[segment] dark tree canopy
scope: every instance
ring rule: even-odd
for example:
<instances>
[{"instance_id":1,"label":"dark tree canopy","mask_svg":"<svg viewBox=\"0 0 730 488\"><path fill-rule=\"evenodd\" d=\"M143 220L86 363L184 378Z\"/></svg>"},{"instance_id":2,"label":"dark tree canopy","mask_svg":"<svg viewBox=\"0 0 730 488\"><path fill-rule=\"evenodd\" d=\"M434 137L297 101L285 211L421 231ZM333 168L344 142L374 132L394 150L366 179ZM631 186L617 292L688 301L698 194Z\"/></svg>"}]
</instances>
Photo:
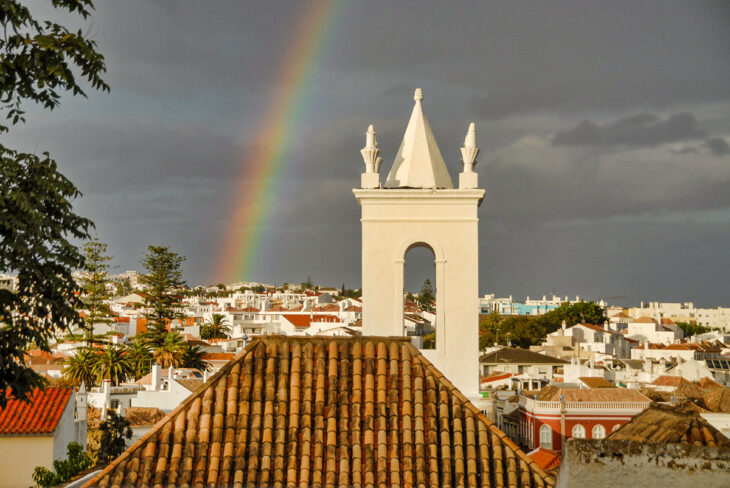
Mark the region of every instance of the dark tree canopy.
<instances>
[{"instance_id":1,"label":"dark tree canopy","mask_svg":"<svg viewBox=\"0 0 730 488\"><path fill-rule=\"evenodd\" d=\"M28 154L0 145L0 272L17 274L18 286L16 290L0 290L0 390L12 390L14 396L25 400L34 387L43 385L43 379L23 364L23 355L30 345L48 351L50 338L60 329L67 329L73 324L78 324L76 285L71 276L71 270L83 267L84 259L69 239L87 239L92 222L75 214L70 201L81 195L76 187L58 171L56 163L48 153ZM4 32L0 39L0 109L5 116L0 124L0 132L8 132L11 126L24 122L24 102L32 101L52 110L58 106L64 93L86 96L74 74L78 74L94 88L109 91L101 76L105 71L104 57L96 51L96 44L81 32L72 32L59 24L34 18L26 5L17 0L5 0L0 3L0 19ZM87 17L93 7L91 0L53 0L52 5L61 10ZM6 394L0 394L0 408L6 403Z\"/></svg>"}]
</instances>

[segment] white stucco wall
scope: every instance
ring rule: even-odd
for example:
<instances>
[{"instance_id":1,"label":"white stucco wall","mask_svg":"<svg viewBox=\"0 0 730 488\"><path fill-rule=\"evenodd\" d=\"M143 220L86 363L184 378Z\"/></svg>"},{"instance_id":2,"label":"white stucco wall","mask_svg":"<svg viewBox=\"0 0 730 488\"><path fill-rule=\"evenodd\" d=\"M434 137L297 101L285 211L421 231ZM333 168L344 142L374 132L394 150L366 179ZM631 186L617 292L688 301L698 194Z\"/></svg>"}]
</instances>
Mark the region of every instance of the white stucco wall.
<instances>
[{"instance_id":1,"label":"white stucco wall","mask_svg":"<svg viewBox=\"0 0 730 488\"><path fill-rule=\"evenodd\" d=\"M485 190L476 189L441 190L431 189L354 189L354 193L362 208L362 237L363 335L384 336L403 336L403 289L405 256L410 246L422 244L431 248L435 256L436 276L436 349L422 352L453 383L467 396L477 396L479 391L478 346L478 208Z\"/></svg>"}]
</instances>

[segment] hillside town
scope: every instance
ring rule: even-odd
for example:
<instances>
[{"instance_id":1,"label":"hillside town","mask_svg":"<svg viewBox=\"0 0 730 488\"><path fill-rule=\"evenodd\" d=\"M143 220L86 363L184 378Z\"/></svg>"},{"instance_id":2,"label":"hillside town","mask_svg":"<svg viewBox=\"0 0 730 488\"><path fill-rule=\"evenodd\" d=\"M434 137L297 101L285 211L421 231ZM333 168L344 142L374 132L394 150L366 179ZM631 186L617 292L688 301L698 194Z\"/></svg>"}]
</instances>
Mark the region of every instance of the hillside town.
<instances>
[{"instance_id":1,"label":"hillside town","mask_svg":"<svg viewBox=\"0 0 730 488\"><path fill-rule=\"evenodd\" d=\"M626 2L503 3L387 2L118 2L86 0L0 1L0 113L0 189L0 488L596 488L730 488L730 306L728 302L730 142L726 4ZM89 106L91 93L107 97Z\"/></svg>"}]
</instances>

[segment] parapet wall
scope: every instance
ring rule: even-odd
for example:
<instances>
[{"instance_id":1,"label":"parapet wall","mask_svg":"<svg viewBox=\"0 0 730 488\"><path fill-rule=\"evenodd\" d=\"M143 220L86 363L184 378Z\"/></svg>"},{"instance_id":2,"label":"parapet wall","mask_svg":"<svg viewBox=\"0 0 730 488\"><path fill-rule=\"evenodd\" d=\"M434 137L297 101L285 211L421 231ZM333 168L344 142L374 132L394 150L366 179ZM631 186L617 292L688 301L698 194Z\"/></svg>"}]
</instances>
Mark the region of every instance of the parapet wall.
<instances>
[{"instance_id":1,"label":"parapet wall","mask_svg":"<svg viewBox=\"0 0 730 488\"><path fill-rule=\"evenodd\" d=\"M684 488L730 488L730 449L719 449L714 447L694 446L679 444L654 444L629 441L581 439L570 439L567 443L556 484L556 488L572 488L581 487L602 488L627 487L636 488L647 487Z\"/></svg>"}]
</instances>

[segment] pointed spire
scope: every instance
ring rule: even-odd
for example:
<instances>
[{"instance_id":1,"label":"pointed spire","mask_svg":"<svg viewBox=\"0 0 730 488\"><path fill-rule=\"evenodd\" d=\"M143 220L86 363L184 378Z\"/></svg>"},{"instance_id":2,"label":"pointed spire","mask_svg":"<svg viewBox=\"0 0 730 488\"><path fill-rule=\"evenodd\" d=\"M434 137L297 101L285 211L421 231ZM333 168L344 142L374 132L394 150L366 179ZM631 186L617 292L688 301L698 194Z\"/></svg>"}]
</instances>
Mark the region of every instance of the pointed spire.
<instances>
[{"instance_id":1,"label":"pointed spire","mask_svg":"<svg viewBox=\"0 0 730 488\"><path fill-rule=\"evenodd\" d=\"M414 94L415 104L400 147L384 186L388 188L453 188L453 184L435 139L422 108L423 92L419 87Z\"/></svg>"},{"instance_id":2,"label":"pointed spire","mask_svg":"<svg viewBox=\"0 0 730 488\"><path fill-rule=\"evenodd\" d=\"M465 139L464 145L461 149L463 164L464 162L464 167L463 172L468 173L473 172L473 167L476 162L476 159L480 149L476 145L476 131L474 122L470 123Z\"/></svg>"},{"instance_id":3,"label":"pointed spire","mask_svg":"<svg viewBox=\"0 0 730 488\"><path fill-rule=\"evenodd\" d=\"M365 166L365 171L361 176L361 188L380 188L380 180L378 172L382 159L379 155L380 151L376 138L376 133L372 124L370 124L366 133L366 146L360 150Z\"/></svg>"}]
</instances>

